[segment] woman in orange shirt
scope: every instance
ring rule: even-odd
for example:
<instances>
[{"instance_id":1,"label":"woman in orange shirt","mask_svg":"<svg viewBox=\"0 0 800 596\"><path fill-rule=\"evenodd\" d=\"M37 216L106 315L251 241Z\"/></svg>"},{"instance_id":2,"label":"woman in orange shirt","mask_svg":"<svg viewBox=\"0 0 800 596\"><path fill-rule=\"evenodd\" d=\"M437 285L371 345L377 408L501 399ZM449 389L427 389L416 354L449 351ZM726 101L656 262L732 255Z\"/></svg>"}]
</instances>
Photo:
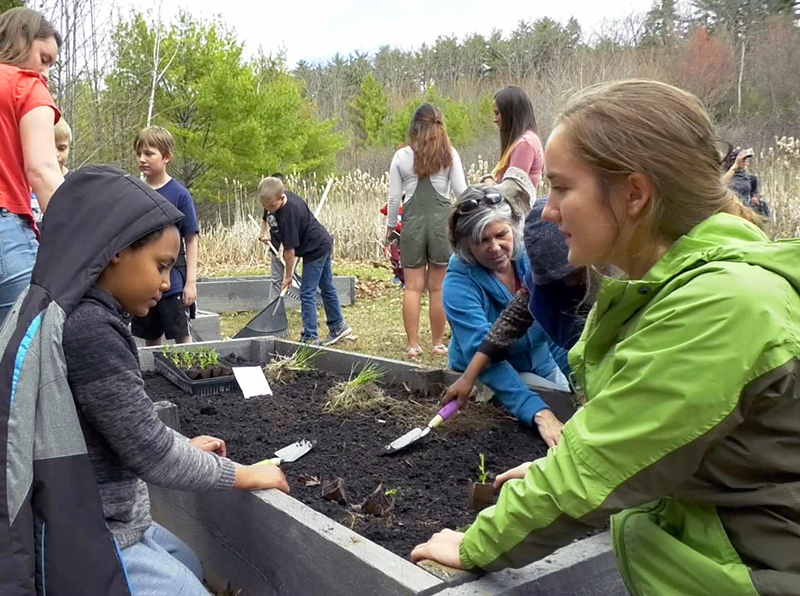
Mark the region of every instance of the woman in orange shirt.
<instances>
[{"instance_id":1,"label":"woman in orange shirt","mask_svg":"<svg viewBox=\"0 0 800 596\"><path fill-rule=\"evenodd\" d=\"M37 12L24 8L14 8L0 15L0 325L18 297L28 286L38 247L38 237L31 206L31 189L36 194L42 211L46 212L50 198L63 179L57 159L54 136L54 125L60 118L60 114L47 88L49 70L56 60L62 40L54 27Z\"/></svg>"}]
</instances>

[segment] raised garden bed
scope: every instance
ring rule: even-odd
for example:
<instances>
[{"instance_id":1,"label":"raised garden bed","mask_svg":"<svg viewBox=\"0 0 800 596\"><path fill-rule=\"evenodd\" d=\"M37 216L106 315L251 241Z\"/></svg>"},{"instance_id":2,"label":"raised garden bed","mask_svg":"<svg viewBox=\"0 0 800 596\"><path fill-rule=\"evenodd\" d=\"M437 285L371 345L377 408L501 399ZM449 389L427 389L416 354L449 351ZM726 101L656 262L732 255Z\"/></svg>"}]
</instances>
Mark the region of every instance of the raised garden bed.
<instances>
[{"instance_id":1,"label":"raised garden bed","mask_svg":"<svg viewBox=\"0 0 800 596\"><path fill-rule=\"evenodd\" d=\"M218 313L256 310L260 310L268 304L270 276L250 276L248 277L202 278L197 281L198 305L205 310ZM342 306L349 306L355 303L355 293L356 278L352 276L334 276L333 280ZM287 308L299 308L300 303L287 296L285 303Z\"/></svg>"},{"instance_id":2,"label":"raised garden bed","mask_svg":"<svg viewBox=\"0 0 800 596\"><path fill-rule=\"evenodd\" d=\"M180 423L184 434L212 433L225 438L232 458L247 463L270 457L275 450L301 438L317 439L316 447L297 462L283 466L292 487L291 498L274 491L255 493L232 492L196 495L150 488L155 518L187 540L202 557L212 586L223 588L228 582L248 594L474 594L625 594L604 535L580 541L545 559L521 569L498 573L481 578L473 574L431 574L405 560L413 546L443 527L457 527L473 520L475 513L468 508L468 480L478 478L479 454L485 453L489 471L494 474L545 452L539 437L492 406L477 407L444 424L422 443L394 456L379 457L383 446L415 426L424 425L437 410L437 395L453 376L443 371L426 371L396 361L380 361L386 371L388 401L362 412L324 413L326 390L354 365L363 367L367 358L323 348L314 365L323 372L300 373L293 384L272 386L276 396L244 400L238 392L193 398L178 392L163 380L150 377L146 383L153 399L170 398L179 408L161 409ZM350 505L360 505L381 485L378 495L395 504L381 517L322 498L322 483L343 477ZM252 361L267 361L271 352L292 353L298 344L262 338L215 344L226 355L224 346ZM545 394L562 419L571 407L567 398ZM152 369L152 353L143 350L143 369Z\"/></svg>"},{"instance_id":3,"label":"raised garden bed","mask_svg":"<svg viewBox=\"0 0 800 596\"><path fill-rule=\"evenodd\" d=\"M395 455L382 456L384 446L414 427L424 427L438 409L437 399L397 386L383 386L386 400L365 410L330 413L324 411L330 389L337 383L347 381L347 376L322 371L300 372L292 384L272 383L274 395L245 400L237 389L227 393L197 396L185 394L156 374L146 379L147 391L154 400L167 400L177 404L181 431L188 436L208 434L225 439L231 459L250 464L269 458L278 449L304 437L318 442L312 451L284 468L295 498L402 557L407 557L415 545L426 540L436 529L461 527L471 522L476 514L468 505L470 481L478 480L479 454L485 454L488 471L498 473L546 453L546 446L536 432L522 425L492 404L477 405L454 417L422 441ZM359 507L380 485L395 506L385 515L364 514ZM346 505L322 498L323 485L342 478L348 501Z\"/></svg>"}]
</instances>

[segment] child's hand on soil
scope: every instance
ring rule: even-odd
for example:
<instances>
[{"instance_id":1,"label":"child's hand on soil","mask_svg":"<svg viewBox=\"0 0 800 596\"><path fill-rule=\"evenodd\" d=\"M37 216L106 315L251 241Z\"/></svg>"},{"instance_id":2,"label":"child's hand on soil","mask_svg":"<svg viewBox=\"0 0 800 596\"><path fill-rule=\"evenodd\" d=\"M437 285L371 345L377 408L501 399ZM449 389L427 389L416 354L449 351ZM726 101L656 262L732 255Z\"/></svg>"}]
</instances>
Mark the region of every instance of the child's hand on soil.
<instances>
[{"instance_id":1,"label":"child's hand on soil","mask_svg":"<svg viewBox=\"0 0 800 596\"><path fill-rule=\"evenodd\" d=\"M425 559L434 561L447 566L458 569L464 569L459 553L461 544L464 538L464 533L446 529L433 535L426 543L416 546L411 553L411 560L415 563Z\"/></svg>"},{"instance_id":2,"label":"child's hand on soil","mask_svg":"<svg viewBox=\"0 0 800 596\"><path fill-rule=\"evenodd\" d=\"M493 484L495 491L499 491L505 482L512 479L520 479L524 477L533 462L525 462L501 474L496 477Z\"/></svg>"},{"instance_id":3,"label":"child's hand on soil","mask_svg":"<svg viewBox=\"0 0 800 596\"><path fill-rule=\"evenodd\" d=\"M541 435L548 447L552 447L556 445L560 439L561 432L564 425L554 415L550 409L543 409L536 413L534 417L534 421Z\"/></svg>"},{"instance_id":4,"label":"child's hand on soil","mask_svg":"<svg viewBox=\"0 0 800 596\"><path fill-rule=\"evenodd\" d=\"M227 453L226 444L224 440L209 436L202 435L194 438L189 441L194 446L204 451L214 452L221 457L226 457Z\"/></svg>"},{"instance_id":5,"label":"child's hand on soil","mask_svg":"<svg viewBox=\"0 0 800 596\"><path fill-rule=\"evenodd\" d=\"M279 466L263 464L245 466L237 464L236 471L236 476L234 486L237 488L247 490L261 490L275 488L287 494L290 492L289 485L283 472Z\"/></svg>"}]
</instances>

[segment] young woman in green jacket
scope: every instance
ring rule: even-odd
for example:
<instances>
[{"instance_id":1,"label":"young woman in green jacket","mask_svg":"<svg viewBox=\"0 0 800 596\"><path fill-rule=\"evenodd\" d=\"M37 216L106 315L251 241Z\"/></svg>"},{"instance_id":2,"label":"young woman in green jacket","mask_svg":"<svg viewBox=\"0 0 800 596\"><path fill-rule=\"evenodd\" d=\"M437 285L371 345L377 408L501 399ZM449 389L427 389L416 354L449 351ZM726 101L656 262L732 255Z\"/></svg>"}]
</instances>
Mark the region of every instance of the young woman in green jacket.
<instances>
[{"instance_id":1,"label":"young woman in green jacket","mask_svg":"<svg viewBox=\"0 0 800 596\"><path fill-rule=\"evenodd\" d=\"M497 505L482 512L466 533L444 530L413 550L412 560L433 559L453 567L492 569L525 566L611 519L613 546L622 578L632 595L800 596L800 243L797 239L772 242L755 224L756 218L724 187L719 172L720 157L710 118L694 95L654 81L624 81L593 86L572 99L547 142L546 158L552 190L543 217L557 222L567 241L571 264L590 266L613 265L625 272L626 279L605 279L581 338L569 355L576 389L586 403L563 428L561 442L544 458L518 466L496 478L502 488Z\"/></svg>"}]
</instances>

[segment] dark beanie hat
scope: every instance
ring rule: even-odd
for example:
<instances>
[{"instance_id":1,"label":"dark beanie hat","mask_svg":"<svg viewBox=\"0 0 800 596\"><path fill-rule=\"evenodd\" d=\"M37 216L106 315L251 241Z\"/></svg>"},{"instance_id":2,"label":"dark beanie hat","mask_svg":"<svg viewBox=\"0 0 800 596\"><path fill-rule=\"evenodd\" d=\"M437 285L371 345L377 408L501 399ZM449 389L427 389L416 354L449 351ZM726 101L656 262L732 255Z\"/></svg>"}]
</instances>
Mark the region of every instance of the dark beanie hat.
<instances>
[{"instance_id":1,"label":"dark beanie hat","mask_svg":"<svg viewBox=\"0 0 800 596\"><path fill-rule=\"evenodd\" d=\"M532 274L534 283L538 285L548 284L562 279L580 268L569 264L568 259L568 248L564 237L556 223L544 220L542 214L548 197L544 197L536 200L526 218L524 226L524 242L527 254L531 264Z\"/></svg>"}]
</instances>

